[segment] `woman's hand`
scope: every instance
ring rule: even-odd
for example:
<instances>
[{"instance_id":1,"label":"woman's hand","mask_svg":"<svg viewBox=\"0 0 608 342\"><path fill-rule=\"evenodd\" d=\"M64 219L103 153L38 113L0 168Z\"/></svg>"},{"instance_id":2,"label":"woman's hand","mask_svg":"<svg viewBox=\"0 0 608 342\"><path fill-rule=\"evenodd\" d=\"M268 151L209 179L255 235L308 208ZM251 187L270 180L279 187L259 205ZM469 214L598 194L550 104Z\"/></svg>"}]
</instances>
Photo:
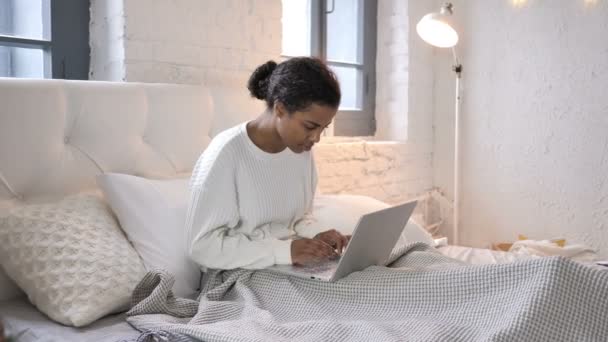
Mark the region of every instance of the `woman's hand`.
<instances>
[{"instance_id":1,"label":"woman's hand","mask_svg":"<svg viewBox=\"0 0 608 342\"><path fill-rule=\"evenodd\" d=\"M331 246L335 250L336 250L338 254L341 254L346 247L350 239L350 236L346 236L341 234L341 233L334 229L317 234L313 239L322 241Z\"/></svg>"},{"instance_id":2,"label":"woman's hand","mask_svg":"<svg viewBox=\"0 0 608 342\"><path fill-rule=\"evenodd\" d=\"M291 244L291 250L292 264L301 266L318 263L335 258L339 256L335 250L329 244L317 239L300 239L296 240L293 240Z\"/></svg>"}]
</instances>

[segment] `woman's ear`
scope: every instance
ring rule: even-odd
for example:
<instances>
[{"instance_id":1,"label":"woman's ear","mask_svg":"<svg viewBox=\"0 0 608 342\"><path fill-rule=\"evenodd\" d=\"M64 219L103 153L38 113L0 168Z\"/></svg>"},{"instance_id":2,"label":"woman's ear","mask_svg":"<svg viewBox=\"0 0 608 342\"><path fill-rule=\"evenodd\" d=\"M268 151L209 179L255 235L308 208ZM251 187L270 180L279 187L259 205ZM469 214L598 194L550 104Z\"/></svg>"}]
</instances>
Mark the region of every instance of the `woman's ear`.
<instances>
[{"instance_id":1,"label":"woman's ear","mask_svg":"<svg viewBox=\"0 0 608 342\"><path fill-rule=\"evenodd\" d=\"M277 101L275 101L274 107L274 111L276 114L278 118L282 118L287 115L287 111L285 107L281 102Z\"/></svg>"}]
</instances>

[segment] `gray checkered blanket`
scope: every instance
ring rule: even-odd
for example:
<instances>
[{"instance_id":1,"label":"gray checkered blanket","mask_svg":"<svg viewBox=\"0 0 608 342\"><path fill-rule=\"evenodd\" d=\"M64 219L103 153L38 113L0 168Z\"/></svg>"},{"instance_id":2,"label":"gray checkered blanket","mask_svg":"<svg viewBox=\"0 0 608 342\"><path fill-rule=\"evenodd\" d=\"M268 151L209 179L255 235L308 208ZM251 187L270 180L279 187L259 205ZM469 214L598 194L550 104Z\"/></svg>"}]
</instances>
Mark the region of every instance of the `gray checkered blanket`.
<instances>
[{"instance_id":1,"label":"gray checkered blanket","mask_svg":"<svg viewBox=\"0 0 608 342\"><path fill-rule=\"evenodd\" d=\"M133 293L133 307L128 313L128 322L143 332L140 341L460 341L608 341L608 271L599 271L560 257L550 257L497 265L469 265L444 256L424 244L414 244L395 250L386 266L372 267L332 283L286 276L266 271L213 271L198 300L175 298L171 292L173 277L165 272L149 272Z\"/></svg>"}]
</instances>

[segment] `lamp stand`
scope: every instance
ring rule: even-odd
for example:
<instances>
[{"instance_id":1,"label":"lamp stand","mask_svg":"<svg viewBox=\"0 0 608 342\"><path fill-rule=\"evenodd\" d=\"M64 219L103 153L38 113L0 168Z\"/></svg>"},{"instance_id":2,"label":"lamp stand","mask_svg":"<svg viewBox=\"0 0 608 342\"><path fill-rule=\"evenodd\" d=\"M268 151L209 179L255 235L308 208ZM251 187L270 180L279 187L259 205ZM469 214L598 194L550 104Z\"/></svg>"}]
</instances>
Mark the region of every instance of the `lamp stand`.
<instances>
[{"instance_id":1,"label":"lamp stand","mask_svg":"<svg viewBox=\"0 0 608 342\"><path fill-rule=\"evenodd\" d=\"M455 106L454 129L454 182L453 215L453 244L457 245L459 241L459 231L460 209L460 186L459 182L460 176L460 118L460 105L461 101L460 90L460 83L462 70L462 66L459 62L454 47L452 51L454 59L454 64L452 68L456 75Z\"/></svg>"}]
</instances>

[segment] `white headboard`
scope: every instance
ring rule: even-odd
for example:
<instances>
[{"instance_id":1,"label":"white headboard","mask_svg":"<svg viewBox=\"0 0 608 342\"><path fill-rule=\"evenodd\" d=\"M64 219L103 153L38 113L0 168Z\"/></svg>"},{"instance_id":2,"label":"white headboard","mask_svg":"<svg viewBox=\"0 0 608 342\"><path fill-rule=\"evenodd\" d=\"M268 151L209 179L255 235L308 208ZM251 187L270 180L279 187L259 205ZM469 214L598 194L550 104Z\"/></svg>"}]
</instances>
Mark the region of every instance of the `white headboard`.
<instances>
[{"instance_id":1,"label":"white headboard","mask_svg":"<svg viewBox=\"0 0 608 342\"><path fill-rule=\"evenodd\" d=\"M261 112L263 103L249 99L245 85L240 89L214 88L161 84L119 83L88 81L37 80L0 78L0 213L15 204L62 196L95 188L95 176L103 172L111 172L168 177L190 172L196 160L215 134ZM0 270L0 300L4 295L5 275Z\"/></svg>"}]
</instances>

